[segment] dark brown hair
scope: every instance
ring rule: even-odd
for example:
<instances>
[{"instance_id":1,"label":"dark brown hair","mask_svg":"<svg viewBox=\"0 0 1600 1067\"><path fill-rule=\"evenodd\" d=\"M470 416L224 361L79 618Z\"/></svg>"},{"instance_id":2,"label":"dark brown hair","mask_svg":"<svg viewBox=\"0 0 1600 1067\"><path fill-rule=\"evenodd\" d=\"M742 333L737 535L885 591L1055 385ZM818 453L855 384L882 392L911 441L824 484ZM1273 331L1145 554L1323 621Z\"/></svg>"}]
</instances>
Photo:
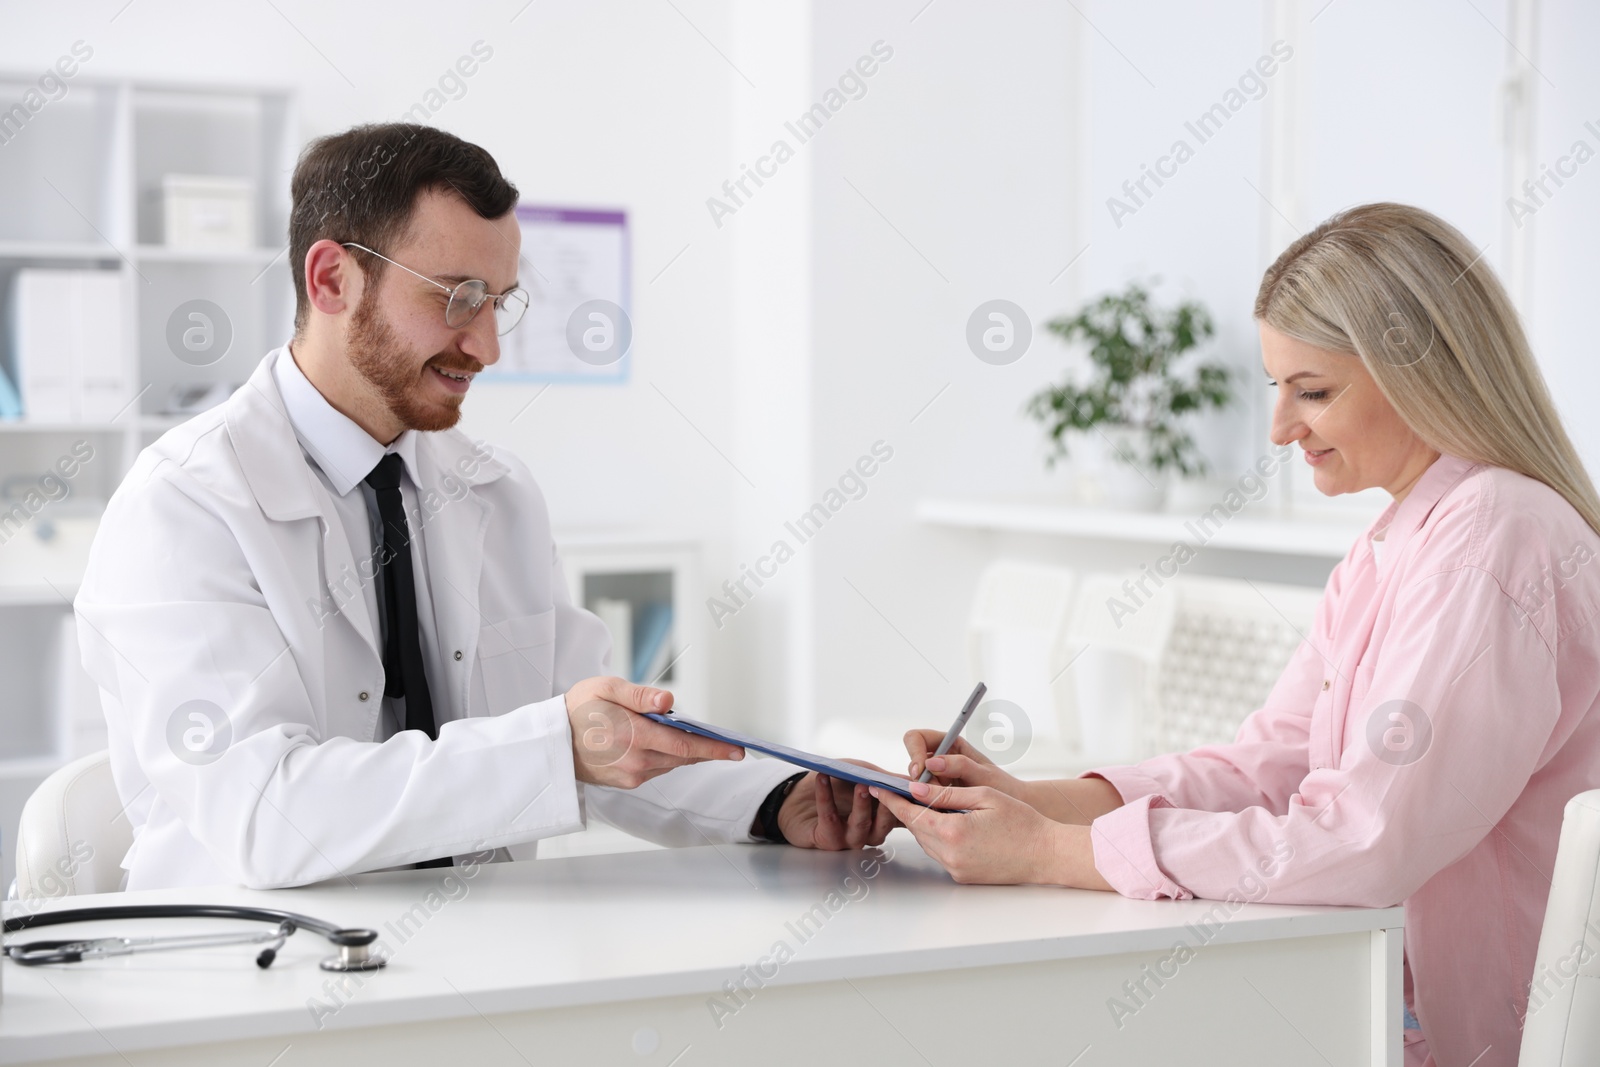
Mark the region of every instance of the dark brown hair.
<instances>
[{"instance_id":1,"label":"dark brown hair","mask_svg":"<svg viewBox=\"0 0 1600 1067\"><path fill-rule=\"evenodd\" d=\"M448 187L485 219L501 218L517 204L517 188L503 177L493 157L484 149L431 126L406 123L365 124L314 140L301 152L291 184L292 204L289 225L289 256L296 296L295 329L303 330L309 309L304 272L305 257L311 245L322 239L359 243L386 255L405 238L420 192ZM368 282L377 282L387 264L375 256L357 256Z\"/></svg>"}]
</instances>

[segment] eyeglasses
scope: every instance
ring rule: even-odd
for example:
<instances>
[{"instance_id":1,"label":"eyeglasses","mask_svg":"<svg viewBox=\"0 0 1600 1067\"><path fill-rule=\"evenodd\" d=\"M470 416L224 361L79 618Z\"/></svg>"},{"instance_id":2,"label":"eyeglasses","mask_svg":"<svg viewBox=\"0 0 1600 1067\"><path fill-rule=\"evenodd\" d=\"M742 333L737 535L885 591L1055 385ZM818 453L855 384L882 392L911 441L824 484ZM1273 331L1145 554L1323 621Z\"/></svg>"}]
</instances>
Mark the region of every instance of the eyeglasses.
<instances>
[{"instance_id":1,"label":"eyeglasses","mask_svg":"<svg viewBox=\"0 0 1600 1067\"><path fill-rule=\"evenodd\" d=\"M518 324L529 304L528 294L519 287L497 295L488 293L486 282L471 278L452 287L445 285L358 243L345 241L341 247L361 249L447 292L449 297L445 310L446 325L453 329L463 328L471 322L486 302L494 302L497 335L504 336Z\"/></svg>"}]
</instances>

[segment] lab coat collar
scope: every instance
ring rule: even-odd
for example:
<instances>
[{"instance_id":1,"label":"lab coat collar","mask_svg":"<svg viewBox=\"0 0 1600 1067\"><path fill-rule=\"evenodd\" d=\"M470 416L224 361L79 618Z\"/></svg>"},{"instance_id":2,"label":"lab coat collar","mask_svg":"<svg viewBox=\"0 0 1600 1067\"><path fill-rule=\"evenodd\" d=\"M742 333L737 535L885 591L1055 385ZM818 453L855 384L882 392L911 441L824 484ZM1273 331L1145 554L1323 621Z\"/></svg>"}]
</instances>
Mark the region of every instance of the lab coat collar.
<instances>
[{"instance_id":1,"label":"lab coat collar","mask_svg":"<svg viewBox=\"0 0 1600 1067\"><path fill-rule=\"evenodd\" d=\"M224 419L244 475L264 514L277 522L320 515L319 499L322 489L308 465L282 461L286 451L291 455L299 452L300 440L291 421L275 368L278 359L292 359L286 345L270 352L259 364L246 383L225 402ZM488 483L509 472L507 465L482 451L459 429L425 433L407 431L395 443L418 489L441 491L440 476L455 477L472 486ZM348 469L352 461L323 469L338 486L348 481L350 486L365 476L387 450L346 419L372 445L373 459L365 472ZM319 448L332 447L336 456L344 445L327 445L318 440ZM313 449L313 456L321 463L323 458Z\"/></svg>"},{"instance_id":2,"label":"lab coat collar","mask_svg":"<svg viewBox=\"0 0 1600 1067\"><path fill-rule=\"evenodd\" d=\"M1440 500L1466 477L1482 465L1473 461L1442 453L1425 471L1402 501L1390 504L1368 532L1384 531L1385 551L1377 563L1381 572L1399 557L1409 540L1424 524Z\"/></svg>"}]
</instances>

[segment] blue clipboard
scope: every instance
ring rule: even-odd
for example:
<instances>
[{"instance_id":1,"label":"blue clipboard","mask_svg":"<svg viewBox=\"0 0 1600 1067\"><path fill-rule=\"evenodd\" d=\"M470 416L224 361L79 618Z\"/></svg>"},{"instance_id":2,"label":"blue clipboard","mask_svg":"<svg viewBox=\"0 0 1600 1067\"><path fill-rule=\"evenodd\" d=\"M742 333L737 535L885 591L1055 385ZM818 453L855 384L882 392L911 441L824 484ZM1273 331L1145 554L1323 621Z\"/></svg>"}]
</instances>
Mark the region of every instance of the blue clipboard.
<instances>
[{"instance_id":1,"label":"blue clipboard","mask_svg":"<svg viewBox=\"0 0 1600 1067\"><path fill-rule=\"evenodd\" d=\"M843 780L887 789L922 806L930 806L910 794L908 780L842 761L805 752L750 736L731 729L701 722L680 715L646 712L645 717L677 729L760 752L797 766Z\"/></svg>"}]
</instances>

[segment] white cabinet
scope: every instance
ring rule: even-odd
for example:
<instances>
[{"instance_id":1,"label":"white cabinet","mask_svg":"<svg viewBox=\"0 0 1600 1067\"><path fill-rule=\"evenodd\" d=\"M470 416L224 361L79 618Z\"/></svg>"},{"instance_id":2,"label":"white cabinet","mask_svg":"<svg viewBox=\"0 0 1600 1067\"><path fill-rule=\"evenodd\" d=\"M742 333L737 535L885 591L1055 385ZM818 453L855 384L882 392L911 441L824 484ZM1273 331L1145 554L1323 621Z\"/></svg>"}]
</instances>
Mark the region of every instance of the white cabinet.
<instances>
[{"instance_id":1,"label":"white cabinet","mask_svg":"<svg viewBox=\"0 0 1600 1067\"><path fill-rule=\"evenodd\" d=\"M9 885L20 806L45 775L78 754L105 746L97 690L79 666L70 608L104 504L141 449L194 412L175 413L174 397L242 383L265 352L286 340L292 328L293 290L285 255L290 177L299 143L295 96L289 89L157 84L75 75L64 94L32 113L20 127L5 127L0 182L0 367L14 384L21 364L46 369L65 362L54 404L46 390L30 408L26 389L20 418L0 418L0 676L8 682L0 711L0 883ZM171 247L164 243L164 188L172 174L250 189L248 240L236 248ZM20 99L38 74L0 73L0 99ZM59 278L67 288L53 293L50 279Z\"/></svg>"},{"instance_id":2,"label":"white cabinet","mask_svg":"<svg viewBox=\"0 0 1600 1067\"><path fill-rule=\"evenodd\" d=\"M573 600L600 616L612 632L613 650L609 673L673 691L676 706L689 715L709 716L707 672L708 643L704 633L703 612L695 610L689 595L697 588L700 550L696 542L612 533L556 531L556 542Z\"/></svg>"}]
</instances>

